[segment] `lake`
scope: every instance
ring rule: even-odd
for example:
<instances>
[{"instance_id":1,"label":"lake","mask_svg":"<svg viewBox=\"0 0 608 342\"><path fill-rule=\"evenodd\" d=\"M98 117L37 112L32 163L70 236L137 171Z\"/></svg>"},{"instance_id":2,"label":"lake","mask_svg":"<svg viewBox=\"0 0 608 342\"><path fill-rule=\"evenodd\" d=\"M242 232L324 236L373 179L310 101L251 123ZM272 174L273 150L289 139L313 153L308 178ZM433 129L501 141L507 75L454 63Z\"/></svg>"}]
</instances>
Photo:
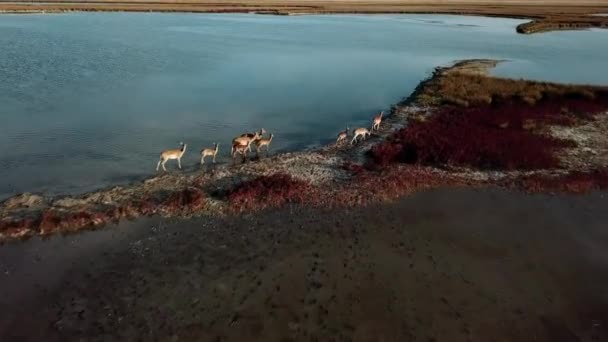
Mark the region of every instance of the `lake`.
<instances>
[{"instance_id":1,"label":"lake","mask_svg":"<svg viewBox=\"0 0 608 342\"><path fill-rule=\"evenodd\" d=\"M442 15L348 15L278 16L234 14L84 13L50 15L0 15L0 150L3 162L0 168L0 199L25 191L54 194L79 193L116 184L122 184L154 175L159 151L177 147L180 140L189 143L189 150L182 161L186 170L199 170L199 149L220 142L221 163L229 163L229 143L234 136L263 127L276 135L270 152L307 148L330 142L344 126L368 125L370 116L405 97L437 66L468 58L492 58L509 60L494 70L496 75L553 81L597 84L608 83L608 32L599 30L548 33L526 36L516 34L515 28L522 20ZM168 169L175 173L176 164L168 162Z\"/></svg>"}]
</instances>

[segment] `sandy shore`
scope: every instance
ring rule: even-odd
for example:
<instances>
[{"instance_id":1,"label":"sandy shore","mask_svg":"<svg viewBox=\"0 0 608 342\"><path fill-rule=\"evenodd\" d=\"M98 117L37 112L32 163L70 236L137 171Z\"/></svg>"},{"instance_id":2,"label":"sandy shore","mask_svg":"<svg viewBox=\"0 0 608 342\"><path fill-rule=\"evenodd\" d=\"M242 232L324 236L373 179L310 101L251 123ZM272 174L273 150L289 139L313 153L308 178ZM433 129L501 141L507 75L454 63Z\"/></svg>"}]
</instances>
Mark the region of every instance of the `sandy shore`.
<instances>
[{"instance_id":1,"label":"sandy shore","mask_svg":"<svg viewBox=\"0 0 608 342\"><path fill-rule=\"evenodd\" d=\"M521 33L531 33L551 31L608 27L608 17L594 16L594 14L608 13L608 0L595 0L573 1L553 0L548 1L532 0L528 1L518 0L423 0L337 0L329 1L307 0L235 0L218 2L209 0L181 0L177 1L165 0L51 0L47 1L0 1L0 12L11 13L45 13L79 11L190 12L203 13L253 13L283 15L301 14L378 13L419 13L458 14L526 18L530 18L534 21L518 26L517 31Z\"/></svg>"},{"instance_id":2,"label":"sandy shore","mask_svg":"<svg viewBox=\"0 0 608 342\"><path fill-rule=\"evenodd\" d=\"M309 341L313 340L374 341L608 341L608 255L608 236L604 227L608 219L608 202L603 194L596 193L578 197L564 196L528 195L497 190L440 189L411 196L388 205L334 211L305 208L286 208L243 217L167 221L159 218L148 218L107 230L3 246L0 250L2 272L0 286L0 341L135 341Z\"/></svg>"}]
</instances>

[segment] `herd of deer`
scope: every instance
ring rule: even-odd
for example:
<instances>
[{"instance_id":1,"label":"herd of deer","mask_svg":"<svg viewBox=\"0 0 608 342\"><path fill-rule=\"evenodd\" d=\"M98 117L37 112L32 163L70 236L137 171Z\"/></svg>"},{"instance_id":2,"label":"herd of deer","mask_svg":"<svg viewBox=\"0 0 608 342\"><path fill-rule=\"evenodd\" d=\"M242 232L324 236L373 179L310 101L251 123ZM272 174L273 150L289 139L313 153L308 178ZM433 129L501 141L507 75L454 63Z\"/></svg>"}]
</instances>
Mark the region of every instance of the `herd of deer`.
<instances>
[{"instance_id":1,"label":"herd of deer","mask_svg":"<svg viewBox=\"0 0 608 342\"><path fill-rule=\"evenodd\" d=\"M237 154L240 154L244 161L247 157L247 152L252 152L251 144L256 145L256 152L258 155L262 148L266 147L267 154L274 135L270 134L268 138L265 138L266 130L262 128L259 132L249 133L242 134L232 140L231 156L234 160ZM185 153L188 145L180 142L180 148L167 150L161 152L156 170L162 167L164 171L167 171L165 167L166 162L170 160L177 160L179 169L181 169L181 158ZM382 121L384 112L383 111L373 117L371 129L363 128L358 128L353 131L353 137L350 144L357 142L359 137L363 140L370 135L375 130L379 130L381 121ZM212 148L208 148L202 149L200 153L201 157L201 164L204 164L205 157L212 157L213 164L215 163L219 148L219 143L214 143ZM348 125L345 131L340 132L337 138L336 145L347 140L349 131Z\"/></svg>"}]
</instances>

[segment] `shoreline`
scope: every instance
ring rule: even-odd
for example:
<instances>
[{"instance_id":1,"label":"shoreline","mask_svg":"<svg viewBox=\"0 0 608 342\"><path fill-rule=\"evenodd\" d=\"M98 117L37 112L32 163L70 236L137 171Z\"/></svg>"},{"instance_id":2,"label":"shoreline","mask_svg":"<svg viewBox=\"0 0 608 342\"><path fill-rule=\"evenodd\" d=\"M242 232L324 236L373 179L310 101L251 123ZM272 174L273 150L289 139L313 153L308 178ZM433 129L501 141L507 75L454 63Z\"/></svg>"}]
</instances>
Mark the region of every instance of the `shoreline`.
<instances>
[{"instance_id":1,"label":"shoreline","mask_svg":"<svg viewBox=\"0 0 608 342\"><path fill-rule=\"evenodd\" d=\"M221 216L252 212L262 209L296 203L316 206L339 207L382 202L424 190L439 187L481 187L494 186L521 191L576 193L607 189L604 179L608 173L608 161L605 157L608 150L608 107L590 121L576 119L572 127L544 126L540 119L527 119L525 134L537 131L543 136L548 134L561 139L576 140L579 145L569 147L560 153L561 165L549 167L516 168L503 170L424 162L406 163L386 159L386 151L392 151L402 145L395 145L394 136L406 127L431 121L443 107L463 104L484 108L482 104L468 103L476 99L463 99L440 88L454 77L465 86L484 82L497 85L499 94L511 86L515 95L522 96L516 86L528 87L532 93L524 96L559 96L552 93L583 93L582 105L603 100L608 87L568 86L549 83L511 80L488 76L488 71L500 62L493 60L467 60L445 67L438 67L430 78L421 82L410 96L393 106L380 131L364 142L353 146L337 147L333 144L306 151L291 152L235 165L207 166L206 170L183 174L163 174L130 185L107 188L77 196L46 197L28 193L15 196L0 203L0 241L11 241L38 235L73 232L101 226L124 219L155 215L168 216ZM500 122L500 127L494 134L512 134L511 128ZM594 92L598 92L599 100L593 100ZM488 100L480 93L480 101Z\"/></svg>"},{"instance_id":2,"label":"shoreline","mask_svg":"<svg viewBox=\"0 0 608 342\"><path fill-rule=\"evenodd\" d=\"M516 26L516 32L526 34L563 30L578 30L594 28L608 28L608 17L596 14L608 13L608 2L601 4L593 2L583 3L576 6L557 1L552 2L523 4L515 2L500 3L489 1L478 3L463 1L442 2L428 1L428 4L421 4L405 0L401 2L380 1L360 2L346 0L328 2L302 1L231 1L220 4L214 2L200 1L167 2L159 1L68 1L59 0L42 2L0 1L0 14L37 14L83 12L148 12L171 13L243 13L268 15L371 14L445 14L527 19L531 21Z\"/></svg>"}]
</instances>

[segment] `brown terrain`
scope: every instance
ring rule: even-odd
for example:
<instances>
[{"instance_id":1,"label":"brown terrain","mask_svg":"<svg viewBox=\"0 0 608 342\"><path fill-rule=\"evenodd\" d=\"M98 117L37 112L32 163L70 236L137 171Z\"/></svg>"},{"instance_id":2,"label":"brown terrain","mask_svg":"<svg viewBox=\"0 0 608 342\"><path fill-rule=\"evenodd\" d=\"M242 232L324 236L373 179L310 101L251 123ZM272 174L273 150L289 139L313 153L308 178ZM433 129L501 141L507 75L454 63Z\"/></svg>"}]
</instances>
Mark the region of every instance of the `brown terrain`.
<instances>
[{"instance_id":1,"label":"brown terrain","mask_svg":"<svg viewBox=\"0 0 608 342\"><path fill-rule=\"evenodd\" d=\"M604 194L596 193L581 196L526 194L495 189L442 189L416 194L389 204L333 210L290 206L253 215L179 220L148 218L97 231L10 244L0 247L0 341L364 341L587 342L608 341L608 231L608 203Z\"/></svg>"},{"instance_id":2,"label":"brown terrain","mask_svg":"<svg viewBox=\"0 0 608 342\"><path fill-rule=\"evenodd\" d=\"M577 1L555 0L544 1L538 0L377 0L332 0L328 1L306 0L229 0L225 1L193 0L88 0L9 1L1 0L0 5L0 12L17 13L83 11L191 12L210 13L254 13L284 15L299 14L362 13L372 14L377 13L426 13L459 14L527 18L532 19L531 22L520 25L516 30L521 33L531 33L555 30L564 30L608 27L608 17L594 16L592 14L608 13L608 0L585 0Z\"/></svg>"}]
</instances>

